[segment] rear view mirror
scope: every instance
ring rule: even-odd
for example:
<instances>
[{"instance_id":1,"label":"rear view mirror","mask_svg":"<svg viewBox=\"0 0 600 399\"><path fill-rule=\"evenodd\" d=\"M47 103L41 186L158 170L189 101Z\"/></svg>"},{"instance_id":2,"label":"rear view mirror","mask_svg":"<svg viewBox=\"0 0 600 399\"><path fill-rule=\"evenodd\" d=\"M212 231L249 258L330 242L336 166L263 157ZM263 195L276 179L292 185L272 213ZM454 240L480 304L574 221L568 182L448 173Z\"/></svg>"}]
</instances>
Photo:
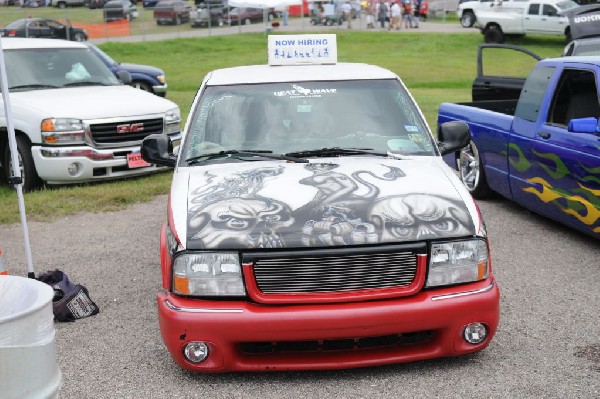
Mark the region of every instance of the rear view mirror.
<instances>
[{"instance_id":1,"label":"rear view mirror","mask_svg":"<svg viewBox=\"0 0 600 399\"><path fill-rule=\"evenodd\" d=\"M117 79L118 78L123 84L127 85L131 85L132 84L132 80L130 72L126 70L120 70L116 72Z\"/></svg>"},{"instance_id":2,"label":"rear view mirror","mask_svg":"<svg viewBox=\"0 0 600 399\"><path fill-rule=\"evenodd\" d=\"M444 122L439 128L438 135L438 147L443 155L445 155L459 150L467 146L471 139L469 127L466 123L459 121Z\"/></svg>"},{"instance_id":3,"label":"rear view mirror","mask_svg":"<svg viewBox=\"0 0 600 399\"><path fill-rule=\"evenodd\" d=\"M164 134L153 134L148 136L142 141L141 152L142 159L149 163L169 167L174 167L176 163L176 158L173 154L172 144L170 138Z\"/></svg>"},{"instance_id":4,"label":"rear view mirror","mask_svg":"<svg viewBox=\"0 0 600 399\"><path fill-rule=\"evenodd\" d=\"M571 119L569 122L568 127L568 131L574 133L590 133L595 134L600 132L599 119L592 117L585 117L587 118Z\"/></svg>"}]
</instances>

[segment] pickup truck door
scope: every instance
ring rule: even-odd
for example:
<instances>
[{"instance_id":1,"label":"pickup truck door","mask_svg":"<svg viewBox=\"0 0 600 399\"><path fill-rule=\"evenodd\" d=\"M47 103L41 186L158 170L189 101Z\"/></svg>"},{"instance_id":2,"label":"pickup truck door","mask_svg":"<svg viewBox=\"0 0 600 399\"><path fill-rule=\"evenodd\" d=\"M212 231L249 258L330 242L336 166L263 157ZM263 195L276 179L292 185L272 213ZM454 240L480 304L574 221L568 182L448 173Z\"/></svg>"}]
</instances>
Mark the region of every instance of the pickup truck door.
<instances>
[{"instance_id":1,"label":"pickup truck door","mask_svg":"<svg viewBox=\"0 0 600 399\"><path fill-rule=\"evenodd\" d=\"M529 208L600 236L600 133L589 133L577 132L568 129L569 120L589 117L600 118L600 105L598 97L598 71L585 66L563 69L556 83L554 93L540 113L541 123L530 140L515 140L514 144L519 144L526 159L521 159L520 172L513 161L515 176L510 178L513 198Z\"/></svg>"},{"instance_id":2,"label":"pickup truck door","mask_svg":"<svg viewBox=\"0 0 600 399\"><path fill-rule=\"evenodd\" d=\"M556 34L563 34L568 24L568 19L558 15L558 9L552 5L541 3L530 3L527 11L524 17L523 24L525 33Z\"/></svg>"},{"instance_id":3,"label":"pickup truck door","mask_svg":"<svg viewBox=\"0 0 600 399\"><path fill-rule=\"evenodd\" d=\"M477 52L477 76L472 86L472 97L473 101L495 100L517 100L519 97L526 78L526 71L531 70L537 61L541 60L540 56L525 48L513 45L501 44L479 44ZM519 63L521 73L510 76L502 66L502 62L498 62L505 57L510 57L511 62L515 63Z\"/></svg>"}]
</instances>

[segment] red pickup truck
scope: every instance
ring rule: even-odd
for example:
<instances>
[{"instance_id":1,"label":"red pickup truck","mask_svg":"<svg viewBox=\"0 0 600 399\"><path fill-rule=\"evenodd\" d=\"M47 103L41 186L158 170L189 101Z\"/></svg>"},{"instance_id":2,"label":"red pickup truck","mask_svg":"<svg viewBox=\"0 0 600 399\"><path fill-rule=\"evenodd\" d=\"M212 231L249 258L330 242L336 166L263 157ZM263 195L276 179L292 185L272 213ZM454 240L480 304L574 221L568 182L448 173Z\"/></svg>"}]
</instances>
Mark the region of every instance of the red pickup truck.
<instances>
[{"instance_id":1,"label":"red pickup truck","mask_svg":"<svg viewBox=\"0 0 600 399\"><path fill-rule=\"evenodd\" d=\"M165 0L157 3L153 10L153 16L158 25L169 24L179 25L182 23L191 21L190 20L191 7L186 2L179 0Z\"/></svg>"}]
</instances>

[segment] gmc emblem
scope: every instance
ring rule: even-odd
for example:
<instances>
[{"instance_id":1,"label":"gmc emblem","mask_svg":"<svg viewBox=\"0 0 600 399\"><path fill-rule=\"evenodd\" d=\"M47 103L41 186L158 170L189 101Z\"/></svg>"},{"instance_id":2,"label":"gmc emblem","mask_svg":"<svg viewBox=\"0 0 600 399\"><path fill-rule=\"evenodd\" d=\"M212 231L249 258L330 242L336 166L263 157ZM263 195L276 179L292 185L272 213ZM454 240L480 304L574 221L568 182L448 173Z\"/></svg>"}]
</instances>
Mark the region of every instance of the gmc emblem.
<instances>
[{"instance_id":1,"label":"gmc emblem","mask_svg":"<svg viewBox=\"0 0 600 399\"><path fill-rule=\"evenodd\" d=\"M118 134L119 133L129 133L142 132L144 129L144 124L142 123L134 123L130 124L127 124L117 125L116 129Z\"/></svg>"}]
</instances>

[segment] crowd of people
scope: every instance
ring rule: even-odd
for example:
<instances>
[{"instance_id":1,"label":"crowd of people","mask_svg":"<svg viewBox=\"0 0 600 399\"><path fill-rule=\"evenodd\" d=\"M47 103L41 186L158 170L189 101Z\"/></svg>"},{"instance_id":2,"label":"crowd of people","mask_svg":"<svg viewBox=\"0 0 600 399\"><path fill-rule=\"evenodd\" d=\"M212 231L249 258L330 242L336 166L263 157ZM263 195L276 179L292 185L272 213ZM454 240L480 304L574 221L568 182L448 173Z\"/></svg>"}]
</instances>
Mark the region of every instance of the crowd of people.
<instances>
[{"instance_id":1,"label":"crowd of people","mask_svg":"<svg viewBox=\"0 0 600 399\"><path fill-rule=\"evenodd\" d=\"M328 14L338 14L341 19L340 24L345 21L347 28L352 29L352 20L361 17L361 14L365 14L367 28L371 29L379 26L383 29L394 30L399 30L402 28L419 28L419 21L427 19L428 7L428 0L345 0L335 1L314 2L309 2L309 6L312 6L311 13L317 17L323 18Z\"/></svg>"},{"instance_id":2,"label":"crowd of people","mask_svg":"<svg viewBox=\"0 0 600 399\"><path fill-rule=\"evenodd\" d=\"M427 0L375 0L368 3L366 9L366 16L367 28L375 28L377 24L383 29L394 30L399 30L402 28L410 29L411 28L418 28L420 20L427 18L428 6Z\"/></svg>"}]
</instances>

